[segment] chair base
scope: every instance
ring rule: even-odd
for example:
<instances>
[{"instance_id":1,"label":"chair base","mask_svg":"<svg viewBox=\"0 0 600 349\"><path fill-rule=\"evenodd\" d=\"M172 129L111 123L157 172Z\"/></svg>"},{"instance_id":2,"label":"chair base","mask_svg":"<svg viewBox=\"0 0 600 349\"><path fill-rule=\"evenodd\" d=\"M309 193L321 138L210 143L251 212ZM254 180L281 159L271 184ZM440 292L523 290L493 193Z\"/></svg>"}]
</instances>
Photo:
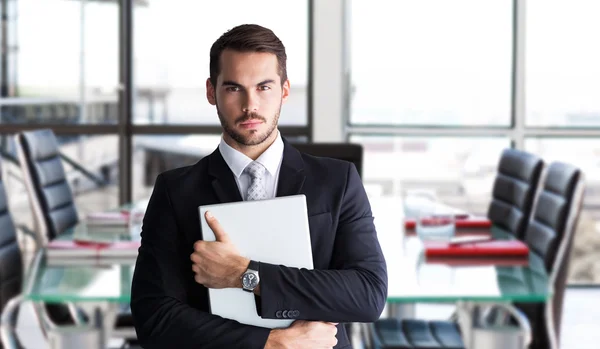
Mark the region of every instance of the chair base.
<instances>
[{"instance_id":1,"label":"chair base","mask_svg":"<svg viewBox=\"0 0 600 349\"><path fill-rule=\"evenodd\" d=\"M438 321L432 321L412 320L382 319L372 324L370 331L371 341L375 349L435 349L439 348L460 349L465 349L464 344L457 324L452 322Z\"/></svg>"}]
</instances>

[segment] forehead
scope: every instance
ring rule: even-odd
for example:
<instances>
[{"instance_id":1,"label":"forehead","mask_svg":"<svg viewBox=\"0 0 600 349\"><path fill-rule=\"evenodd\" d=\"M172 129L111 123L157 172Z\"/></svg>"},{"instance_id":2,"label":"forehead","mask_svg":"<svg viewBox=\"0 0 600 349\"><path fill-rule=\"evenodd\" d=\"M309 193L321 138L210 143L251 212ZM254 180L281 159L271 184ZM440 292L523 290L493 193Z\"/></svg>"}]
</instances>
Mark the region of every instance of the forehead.
<instances>
[{"instance_id":1,"label":"forehead","mask_svg":"<svg viewBox=\"0 0 600 349\"><path fill-rule=\"evenodd\" d=\"M232 80L241 83L257 83L269 79L279 81L278 68L278 62L275 54L262 52L242 52L231 50L224 50L221 55L220 59L221 71L218 78L220 82L227 80Z\"/></svg>"}]
</instances>

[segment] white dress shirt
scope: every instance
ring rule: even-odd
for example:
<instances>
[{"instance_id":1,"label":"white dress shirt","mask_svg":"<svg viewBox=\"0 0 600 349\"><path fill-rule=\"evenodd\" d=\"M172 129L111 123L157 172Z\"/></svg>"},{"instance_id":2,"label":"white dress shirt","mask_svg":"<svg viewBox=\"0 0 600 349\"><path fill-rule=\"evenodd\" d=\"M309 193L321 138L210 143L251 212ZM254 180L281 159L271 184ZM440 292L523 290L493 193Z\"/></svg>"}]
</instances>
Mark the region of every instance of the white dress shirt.
<instances>
[{"instance_id":1,"label":"white dress shirt","mask_svg":"<svg viewBox=\"0 0 600 349\"><path fill-rule=\"evenodd\" d=\"M267 198L274 198L276 194L277 185L279 177L280 168L283 156L284 145L278 130L276 141L255 160L266 168L264 182ZM247 192L250 182L250 175L243 173L247 165L253 161L252 159L230 146L221 138L219 146L219 150L234 176L243 200L246 200Z\"/></svg>"}]
</instances>

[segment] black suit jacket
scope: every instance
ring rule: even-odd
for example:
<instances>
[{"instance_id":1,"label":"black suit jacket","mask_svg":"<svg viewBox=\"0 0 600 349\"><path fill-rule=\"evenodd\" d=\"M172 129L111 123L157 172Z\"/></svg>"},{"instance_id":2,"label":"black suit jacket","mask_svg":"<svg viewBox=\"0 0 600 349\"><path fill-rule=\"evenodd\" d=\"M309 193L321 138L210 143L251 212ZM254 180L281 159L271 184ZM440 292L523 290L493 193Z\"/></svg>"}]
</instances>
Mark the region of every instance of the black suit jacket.
<instances>
[{"instance_id":1,"label":"black suit jacket","mask_svg":"<svg viewBox=\"0 0 600 349\"><path fill-rule=\"evenodd\" d=\"M277 192L278 197L304 193L307 201L314 266L314 270L303 270L286 266L263 263L259 265L261 296L257 306L262 318L278 318L284 315L296 319L336 322L373 322L381 315L387 296L387 274L385 261L377 238L369 203L359 175L353 164L340 160L315 157L300 153L285 141L284 154L279 177ZM142 240L133 278L131 308L137 334L143 348L264 348L270 330L241 324L209 313L208 291L205 287L195 282L190 259L194 242L202 238L198 206L203 205L242 200L233 175L218 149L194 165L165 172L158 176L143 222ZM338 325L338 348L351 347L344 326Z\"/></svg>"}]
</instances>

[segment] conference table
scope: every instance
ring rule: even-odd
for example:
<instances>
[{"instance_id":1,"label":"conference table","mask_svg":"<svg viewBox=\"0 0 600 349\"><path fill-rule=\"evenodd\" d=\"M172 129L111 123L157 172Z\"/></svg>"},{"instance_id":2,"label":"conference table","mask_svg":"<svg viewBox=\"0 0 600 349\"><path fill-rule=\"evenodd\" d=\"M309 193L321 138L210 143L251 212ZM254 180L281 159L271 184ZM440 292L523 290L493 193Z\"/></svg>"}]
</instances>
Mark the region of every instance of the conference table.
<instances>
[{"instance_id":1,"label":"conference table","mask_svg":"<svg viewBox=\"0 0 600 349\"><path fill-rule=\"evenodd\" d=\"M412 232L405 230L404 203L401 198L377 198L370 200L379 241L386 259L388 270L388 288L387 305L389 309L388 317L411 318L415 317L415 304L420 303L448 303L456 305L456 314L466 348L474 348L474 333L477 327L475 320L481 309L495 307L516 315L511 303L544 303L549 301L552 295L549 279L542 258L532 253L523 261L480 259L475 260L463 259L436 261L425 258L424 242ZM481 230L456 230L456 235L490 235L495 239L513 239L513 237L497 227ZM531 337L531 329L526 319L520 318L518 330Z\"/></svg>"},{"instance_id":2,"label":"conference table","mask_svg":"<svg viewBox=\"0 0 600 349\"><path fill-rule=\"evenodd\" d=\"M509 307L512 302L547 302L551 295L548 278L542 260L531 254L524 265L469 264L455 265L451 263L430 263L423 256L423 244L419 238L405 231L403 198L371 197L370 201L380 243L387 262L389 287L387 300L390 311L389 316L414 317L412 309L415 303L450 303L456 305L456 313L466 347L472 348L471 340L475 329L474 317L478 307L491 305ZM72 302L102 317L103 340L98 344L98 348L102 347L112 335L116 315L122 306L129 303L135 258L75 260L70 263L59 263L48 260L46 250L41 248L34 259L25 280L22 298L38 303ZM140 226L125 227L120 231L104 231L100 228L88 226L83 222L59 237L59 239L90 238L97 236L106 239L107 234L113 234L115 240L131 240L139 239ZM498 238L509 238L493 227L489 233ZM526 323L521 330L530 331Z\"/></svg>"}]
</instances>

